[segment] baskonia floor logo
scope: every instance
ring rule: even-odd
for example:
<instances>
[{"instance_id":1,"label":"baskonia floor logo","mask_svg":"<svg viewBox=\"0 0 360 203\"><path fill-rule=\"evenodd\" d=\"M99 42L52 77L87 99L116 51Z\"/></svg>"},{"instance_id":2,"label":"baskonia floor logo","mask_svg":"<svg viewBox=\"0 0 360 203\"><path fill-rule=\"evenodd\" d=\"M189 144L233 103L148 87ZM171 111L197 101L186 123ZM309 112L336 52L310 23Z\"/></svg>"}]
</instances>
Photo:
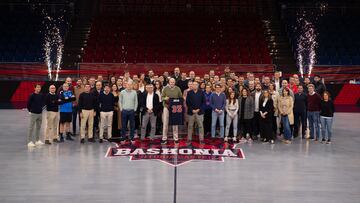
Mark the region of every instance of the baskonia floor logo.
<instances>
[{"instance_id":1,"label":"baskonia floor logo","mask_svg":"<svg viewBox=\"0 0 360 203\"><path fill-rule=\"evenodd\" d=\"M129 161L146 160L158 160L172 166L178 166L189 162L193 160L205 161L219 161L223 162L225 157L226 158L245 159L245 156L241 148L235 148L235 145L230 143L225 143L220 139L206 139L204 144L199 144L199 142L194 141L188 144L186 140L180 140L179 144L175 145L172 141L165 145L160 145L161 139L156 139L152 141L148 140L140 142L135 142L135 144L126 143L122 144L120 143L115 143L115 147L109 147L105 157L130 157Z\"/></svg>"}]
</instances>

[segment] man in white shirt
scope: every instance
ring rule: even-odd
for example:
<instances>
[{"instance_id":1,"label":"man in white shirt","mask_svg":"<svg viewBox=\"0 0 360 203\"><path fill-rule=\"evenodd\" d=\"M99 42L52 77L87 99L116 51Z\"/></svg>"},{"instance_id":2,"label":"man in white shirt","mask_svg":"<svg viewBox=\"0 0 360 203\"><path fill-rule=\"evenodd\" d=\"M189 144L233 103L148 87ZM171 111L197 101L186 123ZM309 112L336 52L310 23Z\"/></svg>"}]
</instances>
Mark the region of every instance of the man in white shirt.
<instances>
[{"instance_id":1,"label":"man in white shirt","mask_svg":"<svg viewBox=\"0 0 360 203\"><path fill-rule=\"evenodd\" d=\"M281 78L281 73L280 71L276 71L274 74L274 80L275 88L278 92L281 87L281 81L282 83L280 76Z\"/></svg>"},{"instance_id":2,"label":"man in white shirt","mask_svg":"<svg viewBox=\"0 0 360 203\"><path fill-rule=\"evenodd\" d=\"M155 135L157 114L156 114L160 109L160 102L159 97L158 95L154 93L154 86L151 84L147 84L146 87L146 92L144 92L143 100L141 101L140 106L141 104L140 109L142 112L143 117L142 119L141 136L141 140L145 139L146 133L146 129L149 122L150 120L151 129L150 133L150 137L151 141L153 139Z\"/></svg>"}]
</instances>

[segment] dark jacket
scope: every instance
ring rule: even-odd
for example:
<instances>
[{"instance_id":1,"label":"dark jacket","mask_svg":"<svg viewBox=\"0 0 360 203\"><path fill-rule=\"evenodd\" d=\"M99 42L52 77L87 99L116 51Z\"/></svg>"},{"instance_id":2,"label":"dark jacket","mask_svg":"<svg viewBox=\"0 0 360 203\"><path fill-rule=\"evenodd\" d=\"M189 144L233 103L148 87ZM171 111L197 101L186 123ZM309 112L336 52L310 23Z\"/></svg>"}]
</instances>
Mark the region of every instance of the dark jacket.
<instances>
[{"instance_id":1,"label":"dark jacket","mask_svg":"<svg viewBox=\"0 0 360 203\"><path fill-rule=\"evenodd\" d=\"M47 111L58 112L59 110L59 108L58 107L61 100L59 100L59 96L55 93L56 94L52 94L48 93L45 98L45 103Z\"/></svg>"},{"instance_id":2,"label":"dark jacket","mask_svg":"<svg viewBox=\"0 0 360 203\"><path fill-rule=\"evenodd\" d=\"M187 107L188 111L188 115L193 115L193 113L192 111L196 109L200 109L200 112L199 110L198 115L200 115L204 114L204 110L203 108L206 101L205 95L204 95L203 91L199 90L195 93L195 92L196 91L192 90L187 93L186 102Z\"/></svg>"},{"instance_id":3,"label":"dark jacket","mask_svg":"<svg viewBox=\"0 0 360 203\"><path fill-rule=\"evenodd\" d=\"M39 93L39 94L32 93L29 97L27 104L27 108L29 112L37 114L41 114L44 106L44 98L43 94Z\"/></svg>"},{"instance_id":4,"label":"dark jacket","mask_svg":"<svg viewBox=\"0 0 360 203\"><path fill-rule=\"evenodd\" d=\"M320 116L327 117L332 117L334 116L335 108L333 102L330 100L326 102L323 100L322 99L321 104Z\"/></svg>"},{"instance_id":5,"label":"dark jacket","mask_svg":"<svg viewBox=\"0 0 360 203\"><path fill-rule=\"evenodd\" d=\"M304 93L298 94L300 93L296 93L294 96L294 107L293 109L294 113L306 112L307 110L307 95Z\"/></svg>"},{"instance_id":6,"label":"dark jacket","mask_svg":"<svg viewBox=\"0 0 360 203\"><path fill-rule=\"evenodd\" d=\"M94 94L92 93L88 93L84 92L82 93L81 93L79 97L79 101L78 106L80 111L83 110L97 110L98 106L97 105L97 99L96 99Z\"/></svg>"},{"instance_id":7,"label":"dark jacket","mask_svg":"<svg viewBox=\"0 0 360 203\"><path fill-rule=\"evenodd\" d=\"M315 90L315 92L319 94L321 96L322 96L326 89L325 84L320 81L316 82L314 82Z\"/></svg>"},{"instance_id":8,"label":"dark jacket","mask_svg":"<svg viewBox=\"0 0 360 203\"><path fill-rule=\"evenodd\" d=\"M103 89L100 90L100 92L95 89L97 88L95 88L89 92L94 96L95 100L96 106L94 110L98 112L99 112L99 97L101 93L102 95Z\"/></svg>"},{"instance_id":9,"label":"dark jacket","mask_svg":"<svg viewBox=\"0 0 360 203\"><path fill-rule=\"evenodd\" d=\"M100 112L110 112L114 110L114 99L115 101L113 94L111 93L110 92L107 96L105 93L101 93L103 94L100 94L98 99L99 103Z\"/></svg>"},{"instance_id":10,"label":"dark jacket","mask_svg":"<svg viewBox=\"0 0 360 203\"><path fill-rule=\"evenodd\" d=\"M307 110L311 112L318 111L322 110L321 109L321 96L317 93L316 93L312 95L308 94L307 97Z\"/></svg>"},{"instance_id":11,"label":"dark jacket","mask_svg":"<svg viewBox=\"0 0 360 203\"><path fill-rule=\"evenodd\" d=\"M268 112L265 116L265 118L263 118L261 117L260 119L266 122L271 122L273 118L274 108L273 101L272 99L268 99L268 100L265 105L264 107L263 104L263 99L260 99L259 106L259 112L261 111L263 113Z\"/></svg>"},{"instance_id":12,"label":"dark jacket","mask_svg":"<svg viewBox=\"0 0 360 203\"><path fill-rule=\"evenodd\" d=\"M179 79L176 83L176 87L177 85L181 90L182 94L188 87L188 82L189 80L188 79L184 80Z\"/></svg>"},{"instance_id":13,"label":"dark jacket","mask_svg":"<svg viewBox=\"0 0 360 203\"><path fill-rule=\"evenodd\" d=\"M154 92L153 93L153 112L156 114L161 110L162 106L161 102L160 104L159 96ZM142 114L144 114L146 113L148 109L147 110L146 104L148 93L145 91L142 96L141 100L140 101L140 112L141 110Z\"/></svg>"}]
</instances>

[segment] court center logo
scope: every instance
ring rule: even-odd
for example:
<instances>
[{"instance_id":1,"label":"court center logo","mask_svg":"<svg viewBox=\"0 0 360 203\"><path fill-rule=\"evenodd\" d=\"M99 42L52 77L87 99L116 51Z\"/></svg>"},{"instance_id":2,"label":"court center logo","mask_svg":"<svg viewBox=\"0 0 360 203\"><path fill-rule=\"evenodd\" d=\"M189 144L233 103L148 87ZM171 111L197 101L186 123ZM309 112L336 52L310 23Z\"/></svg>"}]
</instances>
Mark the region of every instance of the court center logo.
<instances>
[{"instance_id":1,"label":"court center logo","mask_svg":"<svg viewBox=\"0 0 360 203\"><path fill-rule=\"evenodd\" d=\"M152 141L148 140L140 142L138 141L134 144L126 143L122 144L119 142L115 143L115 147L109 147L105 156L106 157L129 157L129 161L148 160L157 160L172 166L178 166L194 160L199 161L219 161L223 162L224 158L245 159L245 156L241 148L235 148L236 145L229 143L225 143L220 139L205 139L205 144L200 144L196 141L189 143L185 140L180 140L179 144L175 145L172 141L165 145L161 145L161 139L156 139Z\"/></svg>"}]
</instances>

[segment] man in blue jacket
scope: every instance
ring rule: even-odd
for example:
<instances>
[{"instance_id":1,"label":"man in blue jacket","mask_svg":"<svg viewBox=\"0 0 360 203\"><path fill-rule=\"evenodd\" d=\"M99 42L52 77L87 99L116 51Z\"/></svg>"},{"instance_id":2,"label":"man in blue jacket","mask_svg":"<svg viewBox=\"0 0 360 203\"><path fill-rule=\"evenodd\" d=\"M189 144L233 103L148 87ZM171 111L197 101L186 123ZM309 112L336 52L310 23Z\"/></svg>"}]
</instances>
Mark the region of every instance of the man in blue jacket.
<instances>
[{"instance_id":1,"label":"man in blue jacket","mask_svg":"<svg viewBox=\"0 0 360 203\"><path fill-rule=\"evenodd\" d=\"M73 140L72 136L71 138L70 128L70 124L72 121L72 102L76 100L75 96L71 90L69 90L69 85L65 82L62 87L62 89L59 93L59 97L61 101L60 104L60 128L59 132L60 142L64 142L64 138L63 135L65 132L66 136L66 140L74 141Z\"/></svg>"}]
</instances>

